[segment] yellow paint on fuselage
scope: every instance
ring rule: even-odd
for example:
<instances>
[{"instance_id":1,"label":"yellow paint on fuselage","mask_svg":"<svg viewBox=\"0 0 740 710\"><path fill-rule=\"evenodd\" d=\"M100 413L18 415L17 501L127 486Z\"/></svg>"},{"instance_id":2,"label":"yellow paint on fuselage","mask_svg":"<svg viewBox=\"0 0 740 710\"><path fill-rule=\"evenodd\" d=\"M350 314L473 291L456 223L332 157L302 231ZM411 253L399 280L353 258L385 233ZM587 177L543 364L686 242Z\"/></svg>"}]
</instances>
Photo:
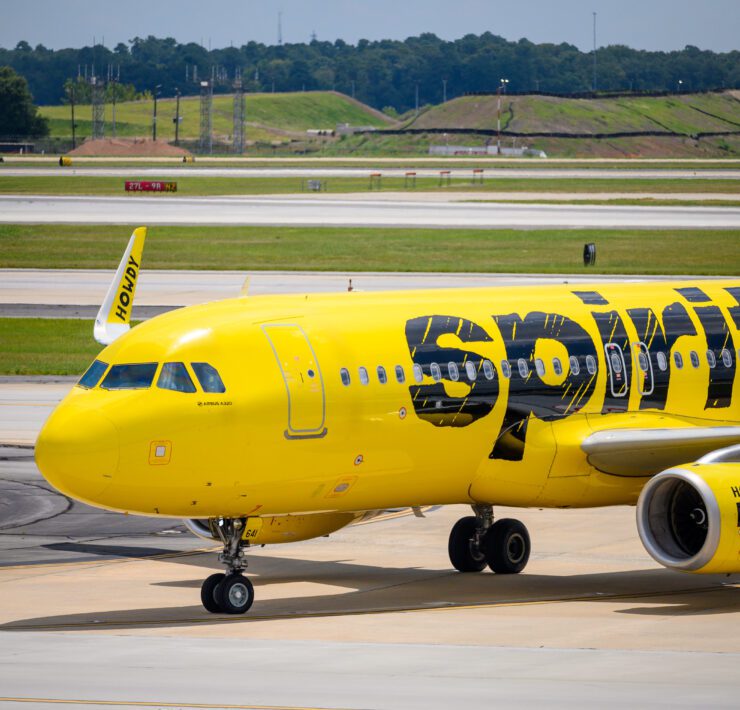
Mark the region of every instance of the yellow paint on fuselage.
<instances>
[{"instance_id":1,"label":"yellow paint on fuselage","mask_svg":"<svg viewBox=\"0 0 740 710\"><path fill-rule=\"evenodd\" d=\"M48 421L37 443L37 461L42 472L60 491L98 506L141 514L199 518L365 510L403 506L478 502L522 506L572 507L633 503L646 479L612 476L593 470L578 447L583 435L614 426L659 426L664 419L736 423L740 418L738 375L729 407L705 409L709 372L705 356L708 345L694 307L674 290L698 284L721 309L735 343L734 360L740 335L727 309L738 305L726 288L739 285L714 281L697 284L668 283L371 293L241 298L181 309L144 322L105 349L98 358L108 364L184 362L196 383L190 362L208 362L217 368L226 386L225 394L185 393L156 388L125 391L74 388ZM506 347L493 316L503 314L525 315L537 311L564 316L579 324L595 344L598 362L593 393L567 392L563 399L566 417L546 422L531 416L522 460L489 458L504 419L510 389L519 375L515 369L510 380L502 376L501 361L507 359ZM459 332L444 333L436 345L471 352L494 363L499 391L492 411L473 422L465 411L439 423L418 417L411 396L413 358L404 332L409 319L444 315L478 324L491 340L464 343ZM639 370L633 362L626 412L601 414L609 377L601 336L592 314L618 310L631 343L641 341L626 311L631 308L652 308L657 313L675 301L683 304L698 334L679 337L674 347L684 355L684 369L673 369L665 409L640 409ZM272 325L299 326L310 344L319 370L311 376L297 354L294 364L295 383L287 385L279 358L267 333ZM323 385L326 432L304 437L292 435L288 408L291 386L298 388L310 383L314 395L295 388L292 404L315 395L317 383ZM534 353L548 364L544 384L560 385L566 376L553 374L548 363L557 356L567 369L568 347L555 339L539 339ZM152 442L169 442L169 460L164 466L150 463ZM463 375L458 382L442 381L449 397L464 397L469 388ZM589 290L600 293L609 305L587 305L572 292ZM348 368L352 381L348 387L341 382L340 368ZM698 368L688 362L691 349L702 355ZM406 383L396 382L394 366L403 366ZM361 384L357 368L368 368L369 384ZM386 368L388 383L379 383L377 366Z\"/></svg>"}]
</instances>

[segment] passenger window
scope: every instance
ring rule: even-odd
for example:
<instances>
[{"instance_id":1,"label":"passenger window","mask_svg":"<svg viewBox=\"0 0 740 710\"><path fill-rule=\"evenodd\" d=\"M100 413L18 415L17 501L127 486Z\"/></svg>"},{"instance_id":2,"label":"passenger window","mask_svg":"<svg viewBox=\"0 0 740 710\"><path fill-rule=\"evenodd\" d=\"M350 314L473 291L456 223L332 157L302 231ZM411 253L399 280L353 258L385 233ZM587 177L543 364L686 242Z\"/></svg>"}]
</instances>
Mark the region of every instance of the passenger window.
<instances>
[{"instance_id":1,"label":"passenger window","mask_svg":"<svg viewBox=\"0 0 740 710\"><path fill-rule=\"evenodd\" d=\"M674 355L674 362L676 366L677 369L682 369L683 365L683 360L682 356L680 352L675 352Z\"/></svg>"},{"instance_id":2,"label":"passenger window","mask_svg":"<svg viewBox=\"0 0 740 710\"><path fill-rule=\"evenodd\" d=\"M441 379L441 369L437 363L434 362L430 364L430 370L432 378L438 383Z\"/></svg>"},{"instance_id":3,"label":"passenger window","mask_svg":"<svg viewBox=\"0 0 740 710\"><path fill-rule=\"evenodd\" d=\"M507 379L511 378L511 368L510 363L506 360L501 360L501 369L503 377Z\"/></svg>"},{"instance_id":4,"label":"passenger window","mask_svg":"<svg viewBox=\"0 0 740 710\"><path fill-rule=\"evenodd\" d=\"M563 370L561 360L556 357L552 359L553 369L556 376L562 375Z\"/></svg>"},{"instance_id":5,"label":"passenger window","mask_svg":"<svg viewBox=\"0 0 740 710\"><path fill-rule=\"evenodd\" d=\"M529 366L526 360L520 357L517 362L518 372L522 378L526 378L529 374Z\"/></svg>"},{"instance_id":6,"label":"passenger window","mask_svg":"<svg viewBox=\"0 0 740 710\"><path fill-rule=\"evenodd\" d=\"M423 370L421 365L417 363L413 365L413 373L415 382L420 383L423 381Z\"/></svg>"},{"instance_id":7,"label":"passenger window","mask_svg":"<svg viewBox=\"0 0 740 710\"><path fill-rule=\"evenodd\" d=\"M465 364L466 373L468 380L472 382L476 380L477 374L476 368L472 361L468 360Z\"/></svg>"},{"instance_id":8,"label":"passenger window","mask_svg":"<svg viewBox=\"0 0 740 710\"><path fill-rule=\"evenodd\" d=\"M707 361L710 368L714 368L716 365L716 358L714 352L711 350L707 350L706 355Z\"/></svg>"},{"instance_id":9,"label":"passenger window","mask_svg":"<svg viewBox=\"0 0 740 710\"><path fill-rule=\"evenodd\" d=\"M101 385L101 388L109 390L136 389L145 389L150 387L157 369L157 363L144 363L140 364L133 364L115 365L111 367Z\"/></svg>"},{"instance_id":10,"label":"passenger window","mask_svg":"<svg viewBox=\"0 0 740 710\"><path fill-rule=\"evenodd\" d=\"M721 355L724 366L728 368L732 367L732 355L728 349L723 349Z\"/></svg>"},{"instance_id":11,"label":"passenger window","mask_svg":"<svg viewBox=\"0 0 740 710\"><path fill-rule=\"evenodd\" d=\"M449 379L453 381L459 381L459 370L457 364L454 362L448 362L448 371Z\"/></svg>"},{"instance_id":12,"label":"passenger window","mask_svg":"<svg viewBox=\"0 0 740 710\"><path fill-rule=\"evenodd\" d=\"M577 376L580 372L580 366L577 356L570 356L569 361L570 368L572 375Z\"/></svg>"},{"instance_id":13,"label":"passenger window","mask_svg":"<svg viewBox=\"0 0 740 710\"><path fill-rule=\"evenodd\" d=\"M698 368L700 363L699 358L697 352L692 350L691 352L690 350L690 359L691 363L694 368Z\"/></svg>"},{"instance_id":14,"label":"passenger window","mask_svg":"<svg viewBox=\"0 0 740 710\"><path fill-rule=\"evenodd\" d=\"M595 358L591 355L587 355L586 360L586 364L587 370L590 375L594 375L597 370L596 362Z\"/></svg>"},{"instance_id":15,"label":"passenger window","mask_svg":"<svg viewBox=\"0 0 740 710\"><path fill-rule=\"evenodd\" d=\"M202 362L192 362L191 366L204 392L209 393L223 393L227 390L217 370L210 364Z\"/></svg>"},{"instance_id":16,"label":"passenger window","mask_svg":"<svg viewBox=\"0 0 740 710\"><path fill-rule=\"evenodd\" d=\"M490 360L486 359L482 361L483 372L486 379L490 381L494 379L495 373L493 366Z\"/></svg>"},{"instance_id":17,"label":"passenger window","mask_svg":"<svg viewBox=\"0 0 740 710\"><path fill-rule=\"evenodd\" d=\"M385 368L382 366L378 366L377 369L377 374L380 384L386 384L387 382L387 376Z\"/></svg>"},{"instance_id":18,"label":"passenger window","mask_svg":"<svg viewBox=\"0 0 740 710\"><path fill-rule=\"evenodd\" d=\"M538 376L542 378L545 374L545 366L543 361L538 357L535 361L535 368Z\"/></svg>"},{"instance_id":19,"label":"passenger window","mask_svg":"<svg viewBox=\"0 0 740 710\"><path fill-rule=\"evenodd\" d=\"M610 355L611 366L614 372L618 374L622 372L622 365L621 358L614 351Z\"/></svg>"},{"instance_id":20,"label":"passenger window","mask_svg":"<svg viewBox=\"0 0 740 710\"><path fill-rule=\"evenodd\" d=\"M646 355L642 351L638 351L638 362L640 369L644 372L648 372L649 366L648 360Z\"/></svg>"},{"instance_id":21,"label":"passenger window","mask_svg":"<svg viewBox=\"0 0 740 710\"><path fill-rule=\"evenodd\" d=\"M157 382L157 388L186 393L192 393L196 391L194 384L183 362L173 362L171 363L164 363Z\"/></svg>"},{"instance_id":22,"label":"passenger window","mask_svg":"<svg viewBox=\"0 0 740 710\"><path fill-rule=\"evenodd\" d=\"M656 357L658 366L661 371L666 371L668 366L667 359L665 353L661 351L658 351Z\"/></svg>"},{"instance_id":23,"label":"passenger window","mask_svg":"<svg viewBox=\"0 0 740 710\"><path fill-rule=\"evenodd\" d=\"M405 383L405 373L403 367L400 365L395 365L395 375L398 383Z\"/></svg>"},{"instance_id":24,"label":"passenger window","mask_svg":"<svg viewBox=\"0 0 740 710\"><path fill-rule=\"evenodd\" d=\"M368 372L366 368L361 365L358 369L361 385L369 385L369 377Z\"/></svg>"},{"instance_id":25,"label":"passenger window","mask_svg":"<svg viewBox=\"0 0 740 710\"><path fill-rule=\"evenodd\" d=\"M90 366L80 379L77 384L86 389L92 389L97 385L108 366L107 363L97 360L95 360Z\"/></svg>"},{"instance_id":26,"label":"passenger window","mask_svg":"<svg viewBox=\"0 0 740 710\"><path fill-rule=\"evenodd\" d=\"M344 386L349 386L351 382L350 371L346 368L341 368L340 373L341 380Z\"/></svg>"}]
</instances>

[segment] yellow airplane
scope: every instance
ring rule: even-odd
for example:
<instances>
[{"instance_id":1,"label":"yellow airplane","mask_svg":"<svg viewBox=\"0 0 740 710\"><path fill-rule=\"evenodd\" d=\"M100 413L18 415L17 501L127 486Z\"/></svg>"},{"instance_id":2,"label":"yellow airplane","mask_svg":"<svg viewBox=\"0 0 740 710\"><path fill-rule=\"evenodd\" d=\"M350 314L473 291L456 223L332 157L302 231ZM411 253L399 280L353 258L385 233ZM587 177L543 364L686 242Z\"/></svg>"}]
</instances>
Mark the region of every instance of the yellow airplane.
<instances>
[{"instance_id":1,"label":"yellow airplane","mask_svg":"<svg viewBox=\"0 0 740 710\"><path fill-rule=\"evenodd\" d=\"M200 593L209 612L243 613L253 604L253 586L243 574L249 546L297 541L327 534L385 509L467 503L475 513L456 522L447 544L452 565L461 572L519 573L531 554L526 526L514 519L494 519L494 505L566 508L636 504L639 535L650 556L669 568L702 573L740 573L740 388L737 363L740 340L740 281L722 281L579 285L235 298L176 310L128 329L146 231L135 230L95 324L95 336L107 346L48 420L36 444L36 461L45 478L63 493L96 506L134 514L185 518L191 531L224 544L220 558L228 573L209 576Z\"/></svg>"}]
</instances>

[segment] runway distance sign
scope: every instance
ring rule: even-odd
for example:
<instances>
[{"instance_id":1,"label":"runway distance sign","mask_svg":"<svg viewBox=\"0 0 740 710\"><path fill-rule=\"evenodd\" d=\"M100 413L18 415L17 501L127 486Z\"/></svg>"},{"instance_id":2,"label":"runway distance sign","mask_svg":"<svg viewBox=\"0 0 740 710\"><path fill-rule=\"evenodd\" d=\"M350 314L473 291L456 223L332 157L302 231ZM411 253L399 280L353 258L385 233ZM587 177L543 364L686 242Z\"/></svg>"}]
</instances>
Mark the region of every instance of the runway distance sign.
<instances>
[{"instance_id":1,"label":"runway distance sign","mask_svg":"<svg viewBox=\"0 0 740 710\"><path fill-rule=\"evenodd\" d=\"M151 181L125 181L125 192L177 192L177 182Z\"/></svg>"}]
</instances>

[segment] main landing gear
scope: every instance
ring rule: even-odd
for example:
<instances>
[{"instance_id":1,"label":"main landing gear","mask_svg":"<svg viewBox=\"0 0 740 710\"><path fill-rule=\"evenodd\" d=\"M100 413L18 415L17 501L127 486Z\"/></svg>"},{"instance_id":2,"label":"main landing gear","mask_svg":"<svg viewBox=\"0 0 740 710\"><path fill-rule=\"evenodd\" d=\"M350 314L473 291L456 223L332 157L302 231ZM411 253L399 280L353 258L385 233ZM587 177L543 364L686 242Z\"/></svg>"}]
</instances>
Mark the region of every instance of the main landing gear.
<instances>
[{"instance_id":1,"label":"main landing gear","mask_svg":"<svg viewBox=\"0 0 740 710\"><path fill-rule=\"evenodd\" d=\"M452 528L449 539L448 550L451 563L459 572L481 572L487 565L497 574L513 574L521 572L527 564L531 549L529 534L523 523L514 519L502 519L494 522L492 506L477 505L473 506L475 515L461 518Z\"/></svg>"},{"instance_id":2,"label":"main landing gear","mask_svg":"<svg viewBox=\"0 0 740 710\"><path fill-rule=\"evenodd\" d=\"M201 600L206 610L213 613L242 614L249 610L254 600L254 591L252 583L242 573L247 566L243 550L245 544L242 539L245 522L242 518L222 519L213 528L224 544L223 552L219 556L219 562L227 566L227 572L213 574L204 581L201 590Z\"/></svg>"}]
</instances>

